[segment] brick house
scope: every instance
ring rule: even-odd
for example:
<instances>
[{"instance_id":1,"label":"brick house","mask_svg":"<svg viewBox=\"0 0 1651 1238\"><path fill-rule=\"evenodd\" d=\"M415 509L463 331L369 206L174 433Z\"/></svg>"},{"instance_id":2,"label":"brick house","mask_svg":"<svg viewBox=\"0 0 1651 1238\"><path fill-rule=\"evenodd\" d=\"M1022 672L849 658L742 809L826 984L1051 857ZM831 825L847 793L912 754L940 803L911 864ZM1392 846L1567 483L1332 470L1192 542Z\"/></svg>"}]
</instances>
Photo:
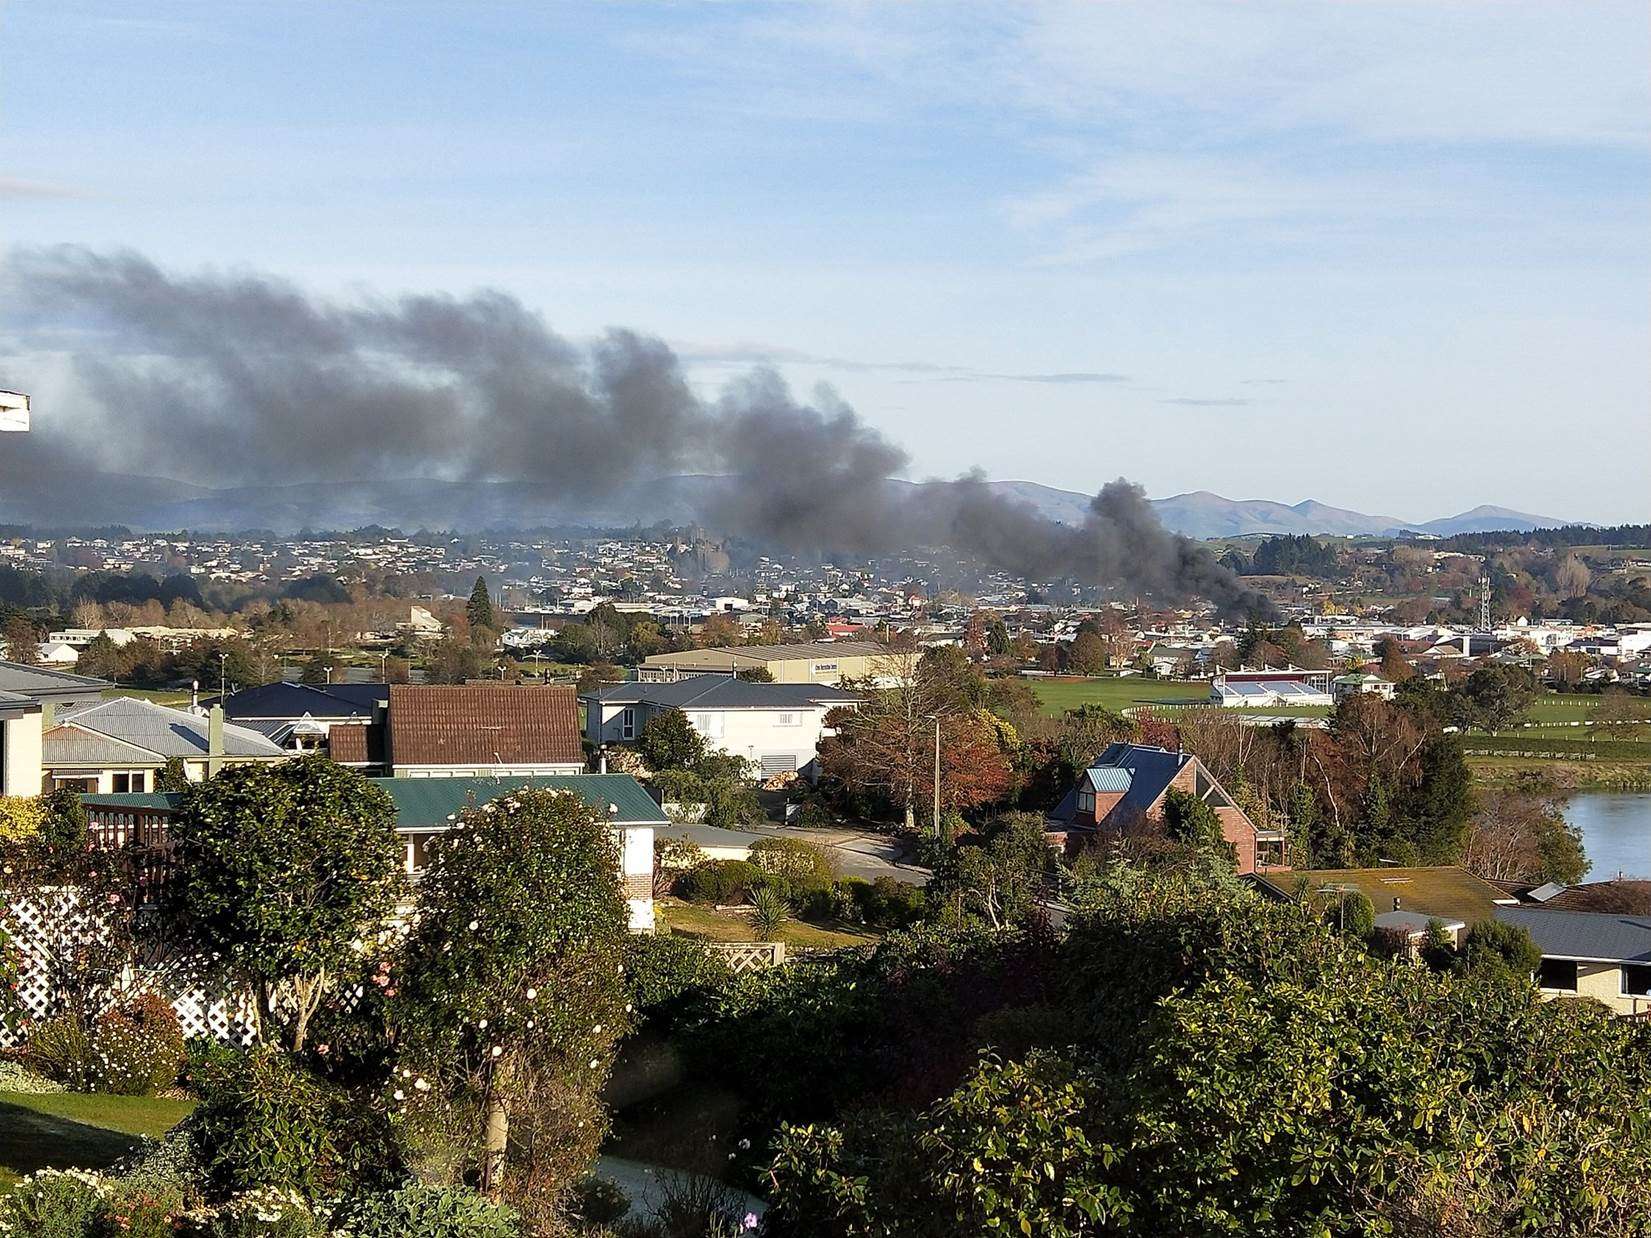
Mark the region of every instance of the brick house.
<instances>
[{"instance_id":1,"label":"brick house","mask_svg":"<svg viewBox=\"0 0 1651 1238\"><path fill-rule=\"evenodd\" d=\"M1233 846L1238 873L1245 874L1282 863L1284 839L1281 832L1260 830L1196 755L1160 747L1114 742L1084 770L1049 818L1050 829L1070 844L1109 835L1118 836L1144 829L1163 829L1164 803L1171 789L1195 796L1211 807L1220 821L1224 839Z\"/></svg>"}]
</instances>

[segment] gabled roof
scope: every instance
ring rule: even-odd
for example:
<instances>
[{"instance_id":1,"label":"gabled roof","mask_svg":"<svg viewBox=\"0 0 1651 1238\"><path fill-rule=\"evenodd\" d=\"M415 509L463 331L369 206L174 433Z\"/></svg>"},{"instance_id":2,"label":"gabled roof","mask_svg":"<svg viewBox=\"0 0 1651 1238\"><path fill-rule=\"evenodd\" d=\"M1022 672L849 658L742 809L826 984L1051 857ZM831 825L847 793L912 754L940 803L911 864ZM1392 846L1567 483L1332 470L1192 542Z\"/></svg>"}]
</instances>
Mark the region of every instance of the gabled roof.
<instances>
[{"instance_id":1,"label":"gabled roof","mask_svg":"<svg viewBox=\"0 0 1651 1238\"><path fill-rule=\"evenodd\" d=\"M1133 776L1129 770L1116 767L1098 766L1085 770L1085 780L1090 788L1098 793L1120 793L1129 791Z\"/></svg>"},{"instance_id":2,"label":"gabled roof","mask_svg":"<svg viewBox=\"0 0 1651 1238\"><path fill-rule=\"evenodd\" d=\"M354 684L314 685L286 682L277 682L232 693L222 700L227 717L234 719L297 719L307 715L317 718L371 717L377 705L388 698L388 684ZM208 698L207 704L216 703L216 698Z\"/></svg>"},{"instance_id":3,"label":"gabled roof","mask_svg":"<svg viewBox=\"0 0 1651 1238\"><path fill-rule=\"evenodd\" d=\"M77 692L82 695L89 691L101 691L115 686L108 681L37 666L29 666L0 660L0 692L19 695L31 699L51 698Z\"/></svg>"},{"instance_id":4,"label":"gabled roof","mask_svg":"<svg viewBox=\"0 0 1651 1238\"><path fill-rule=\"evenodd\" d=\"M1118 821L1144 816L1186 764L1196 759L1192 755L1152 746L1113 742L1091 763L1080 782L1087 782L1101 770L1114 771L1100 776L1120 782L1128 781L1122 798L1112 810ZM1070 822L1076 817L1078 786L1070 788L1050 818Z\"/></svg>"},{"instance_id":5,"label":"gabled roof","mask_svg":"<svg viewBox=\"0 0 1651 1238\"><path fill-rule=\"evenodd\" d=\"M1651 963L1651 917L1527 908L1497 908L1496 919L1525 928L1544 956L1582 961Z\"/></svg>"},{"instance_id":6,"label":"gabled roof","mask_svg":"<svg viewBox=\"0 0 1651 1238\"><path fill-rule=\"evenodd\" d=\"M584 758L578 719L576 690L571 686L391 685L389 698L387 756L393 766L425 765L580 764Z\"/></svg>"},{"instance_id":7,"label":"gabled roof","mask_svg":"<svg viewBox=\"0 0 1651 1238\"><path fill-rule=\"evenodd\" d=\"M162 760L169 757L200 758L209 754L208 718L137 698L117 697L80 708L58 712L59 725L45 736L43 760L49 765L55 762L77 763L79 758L58 752L92 751L78 735L90 733L131 746ZM224 725L224 755L230 757L274 757L287 755L282 748L255 730L228 723ZM127 753L125 763L141 760L140 754Z\"/></svg>"},{"instance_id":8,"label":"gabled roof","mask_svg":"<svg viewBox=\"0 0 1651 1238\"><path fill-rule=\"evenodd\" d=\"M699 710L805 708L820 704L852 703L860 699L858 694L829 685L752 683L725 673L707 673L662 683L628 682L600 689L585 696L608 704L646 703L660 707Z\"/></svg>"},{"instance_id":9,"label":"gabled roof","mask_svg":"<svg viewBox=\"0 0 1651 1238\"><path fill-rule=\"evenodd\" d=\"M356 724L352 723L332 726L328 734L328 753L333 760L341 764L360 765L382 765L384 761L384 726L380 724Z\"/></svg>"}]
</instances>

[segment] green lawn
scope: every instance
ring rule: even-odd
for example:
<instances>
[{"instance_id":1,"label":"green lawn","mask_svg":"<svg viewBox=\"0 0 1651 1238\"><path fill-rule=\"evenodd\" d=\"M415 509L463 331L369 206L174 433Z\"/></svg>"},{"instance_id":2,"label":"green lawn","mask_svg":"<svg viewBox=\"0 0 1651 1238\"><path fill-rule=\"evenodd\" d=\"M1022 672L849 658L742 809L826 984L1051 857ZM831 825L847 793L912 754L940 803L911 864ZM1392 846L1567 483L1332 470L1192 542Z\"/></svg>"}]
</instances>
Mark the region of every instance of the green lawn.
<instances>
[{"instance_id":1,"label":"green lawn","mask_svg":"<svg viewBox=\"0 0 1651 1238\"><path fill-rule=\"evenodd\" d=\"M192 695L188 689L146 689L124 686L117 686L106 690L102 694L105 698L122 697L132 697L148 700L159 704L173 706L188 706ZM203 688L203 695L207 694Z\"/></svg>"},{"instance_id":2,"label":"green lawn","mask_svg":"<svg viewBox=\"0 0 1651 1238\"><path fill-rule=\"evenodd\" d=\"M662 901L656 904L656 916L664 927L681 934L713 941L751 941L756 939L749 917L694 904ZM801 948L831 948L868 944L877 940L877 935L846 925L824 926L793 919L781 930L780 938L786 945Z\"/></svg>"},{"instance_id":3,"label":"green lawn","mask_svg":"<svg viewBox=\"0 0 1651 1238\"><path fill-rule=\"evenodd\" d=\"M131 1151L143 1136L159 1137L190 1113L194 1101L68 1093L38 1095L0 1091L0 1186L14 1184L24 1176L42 1168L103 1169Z\"/></svg>"},{"instance_id":4,"label":"green lawn","mask_svg":"<svg viewBox=\"0 0 1651 1238\"><path fill-rule=\"evenodd\" d=\"M1590 718L1598 706L1601 697L1590 695L1566 694L1547 692L1539 695L1528 713L1526 720L1539 723L1580 721Z\"/></svg>"},{"instance_id":5,"label":"green lawn","mask_svg":"<svg viewBox=\"0 0 1651 1238\"><path fill-rule=\"evenodd\" d=\"M1174 682L1137 677L1106 677L1091 679L1031 679L1027 681L1040 700L1047 714L1055 716L1087 704L1098 704L1115 712L1131 707L1158 704L1201 704L1207 701L1208 685Z\"/></svg>"},{"instance_id":6,"label":"green lawn","mask_svg":"<svg viewBox=\"0 0 1651 1238\"><path fill-rule=\"evenodd\" d=\"M1177 682L1135 677L1106 677L1094 679L1036 679L1028 681L1047 715L1055 717L1084 705L1098 704L1116 713L1129 708L1159 706L1208 706L1208 684ZM1254 706L1235 711L1246 714L1279 717L1324 717L1329 709L1319 706Z\"/></svg>"}]
</instances>

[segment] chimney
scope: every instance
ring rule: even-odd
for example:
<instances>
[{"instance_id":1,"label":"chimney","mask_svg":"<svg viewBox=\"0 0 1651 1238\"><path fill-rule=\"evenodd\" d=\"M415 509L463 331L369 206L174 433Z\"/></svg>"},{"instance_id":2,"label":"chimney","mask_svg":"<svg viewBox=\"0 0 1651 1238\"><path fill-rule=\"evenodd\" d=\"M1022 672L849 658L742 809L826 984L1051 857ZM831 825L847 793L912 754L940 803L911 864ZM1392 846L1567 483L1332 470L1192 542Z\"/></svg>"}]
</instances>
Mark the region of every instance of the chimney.
<instances>
[{"instance_id":1,"label":"chimney","mask_svg":"<svg viewBox=\"0 0 1651 1238\"><path fill-rule=\"evenodd\" d=\"M1464 657L1471 656L1471 634L1464 632L1461 639L1462 653Z\"/></svg>"},{"instance_id":2,"label":"chimney","mask_svg":"<svg viewBox=\"0 0 1651 1238\"><path fill-rule=\"evenodd\" d=\"M43 732L51 730L55 725L55 702L44 700L41 704L41 726Z\"/></svg>"},{"instance_id":3,"label":"chimney","mask_svg":"<svg viewBox=\"0 0 1651 1238\"><path fill-rule=\"evenodd\" d=\"M222 704L212 706L208 716L208 748L207 777L214 777L219 773L223 765L224 747L224 713Z\"/></svg>"}]
</instances>

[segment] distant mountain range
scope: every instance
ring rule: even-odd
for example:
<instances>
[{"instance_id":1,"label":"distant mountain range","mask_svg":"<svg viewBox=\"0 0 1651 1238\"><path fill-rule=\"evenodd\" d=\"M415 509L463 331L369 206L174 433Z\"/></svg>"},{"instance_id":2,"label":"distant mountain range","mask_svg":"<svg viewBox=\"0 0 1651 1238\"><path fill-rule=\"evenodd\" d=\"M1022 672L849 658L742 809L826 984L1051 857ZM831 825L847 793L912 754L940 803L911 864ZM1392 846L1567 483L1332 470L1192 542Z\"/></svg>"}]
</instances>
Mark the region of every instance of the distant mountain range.
<instances>
[{"instance_id":1,"label":"distant mountain range","mask_svg":"<svg viewBox=\"0 0 1651 1238\"><path fill-rule=\"evenodd\" d=\"M453 482L419 479L208 488L152 477L89 472L34 481L14 478L0 485L0 522L53 526L121 524L140 530L335 529L369 525L462 530L549 525L620 527L660 522L693 523L717 477L671 476L617 492L598 504L572 502L551 487L525 482ZM1390 535L1407 530L1434 535L1556 527L1572 521L1482 505L1454 516L1419 522L1340 509L1310 499L1291 505L1265 500L1233 500L1204 490L1151 501L1167 528L1199 539L1264 534ZM1071 525L1082 522L1091 496L1026 481L993 481L989 488L1028 504L1047 518ZM891 480L890 485L904 487L915 483Z\"/></svg>"}]
</instances>

